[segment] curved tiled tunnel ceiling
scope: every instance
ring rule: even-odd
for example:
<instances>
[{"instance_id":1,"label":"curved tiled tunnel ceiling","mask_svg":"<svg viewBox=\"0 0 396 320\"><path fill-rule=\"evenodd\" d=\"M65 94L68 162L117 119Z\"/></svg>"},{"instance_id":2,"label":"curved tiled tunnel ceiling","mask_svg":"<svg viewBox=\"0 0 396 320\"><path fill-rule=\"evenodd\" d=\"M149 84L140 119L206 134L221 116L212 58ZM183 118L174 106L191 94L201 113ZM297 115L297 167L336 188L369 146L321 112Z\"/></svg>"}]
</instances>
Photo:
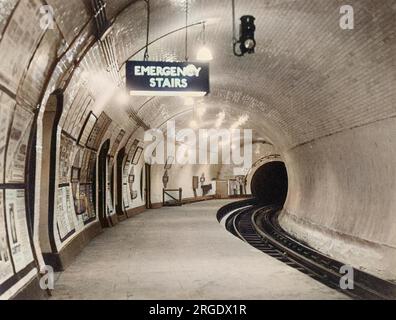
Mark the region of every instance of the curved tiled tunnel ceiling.
<instances>
[{"instance_id":1,"label":"curved tiled tunnel ceiling","mask_svg":"<svg viewBox=\"0 0 396 320\"><path fill-rule=\"evenodd\" d=\"M274 142L286 150L295 146L333 134L394 116L395 112L392 103L394 53L394 23L389 23L394 16L394 5L391 0L379 4L370 1L355 1L357 31L347 33L337 27L339 19L339 3L335 2L320 6L302 2L297 5L292 1L253 1L248 4L239 4L237 10L241 14L253 12L258 16L257 22L259 47L256 54L243 59L233 56L230 46L232 34L230 1L193 1L189 10L190 22L207 21L207 41L217 58L211 63L211 97L221 100L224 108L227 102L243 108L241 114L252 114L246 127L270 125L262 134L275 136ZM143 1L122 1L108 4L108 16L115 19L112 33L115 38L115 46L121 77L125 77L124 62L129 59L142 59L145 42L146 7ZM152 22L150 39L155 39L184 26L184 1L164 1L152 2ZM89 7L80 2L78 7L73 1L60 5L56 1L48 2L55 7L56 20L70 44L90 19ZM154 60L184 60L184 31L166 37L150 46L150 57ZM169 99L165 104L156 99L140 110L141 118L156 127L164 118L150 119L152 107L158 115L158 108L169 117L182 111L184 107L180 100L173 101ZM92 80L93 92L98 81L95 71L101 70L99 53L95 44L83 62L95 64L86 69L82 79ZM199 45L200 26L190 28L190 54L193 59ZM130 103L136 112L147 98L136 98ZM380 110L372 108L379 100L383 106ZM376 21L385 21L382 26ZM97 92L104 88L98 85ZM255 115L261 116L257 122ZM75 10L80 7L78 16Z\"/></svg>"},{"instance_id":2,"label":"curved tiled tunnel ceiling","mask_svg":"<svg viewBox=\"0 0 396 320\"><path fill-rule=\"evenodd\" d=\"M325 253L388 279L396 279L396 221L393 213L395 209L396 146L394 142L396 118L396 5L394 1L355 0L347 2L355 8L355 29L346 31L338 27L341 1L275 0L237 1L237 15L252 14L256 16L258 46L255 55L237 58L232 53L231 1L190 0L189 23L206 21L206 40L214 55L211 65L211 95L196 102L207 109L200 126L211 126L220 112L226 111L224 126L230 126L242 117L247 116L243 127L254 129L255 138L262 138L273 143L286 162L289 176L289 194L281 220L283 227ZM138 128L158 127L168 119L176 119L179 127L189 126L192 115L181 98L131 98L113 79L101 46L113 46L120 79L125 77L124 62L129 59L142 59L145 42L146 8L144 1L108 0L106 10L113 27L106 45L96 40L90 0L46 0L55 12L55 29L45 31L40 28L40 6L46 3L39 0L23 1L0 1L0 72L0 107L4 126L20 129L22 136L17 145L27 145L35 113L39 110L38 141L45 139L40 125L51 105L51 94L57 89L64 90L64 111L59 123L66 137L72 138L78 136L90 111L98 116L104 111L112 124L103 125L103 134L95 145L97 149L109 138L114 149L134 141ZM153 43L148 50L152 60L184 60L184 31L171 32L185 26L185 0L157 0L151 2L151 40L169 35ZM2 150L1 155L5 160L5 176L0 183L24 183L23 178L17 176L18 161L12 157L14 150ZM199 46L200 26L192 26L189 30L189 55L192 61ZM74 155L81 153L81 158L89 158L91 151L74 146ZM35 243L45 251L50 244L34 235ZM1 139L11 139L7 133ZM68 145L61 138L61 146ZM21 266L29 264L30 257ZM38 148L38 163L41 156Z\"/></svg>"},{"instance_id":3,"label":"curved tiled tunnel ceiling","mask_svg":"<svg viewBox=\"0 0 396 320\"><path fill-rule=\"evenodd\" d=\"M231 9L229 1L195 1L191 7L190 22L207 21L207 41L216 58L211 65L212 96L243 107L243 112L252 114L251 121L258 118L253 115L259 113L261 122L267 122L272 126L266 135L275 135L282 129L282 135L276 139L285 149L357 126L394 116L395 110L392 101L394 50L394 23L379 25L376 21L391 21L394 14L391 1L379 5L371 1L356 1L357 28L353 36L337 27L339 16L339 3L335 2L320 6L302 2L297 5L294 1L259 1L242 4L236 7L240 14L252 12L257 16L257 38L259 45L255 55L242 59L233 56L230 46L232 33L231 24ZM117 19L114 26L114 32L117 38L116 47L120 64L139 48L144 46L145 34L144 4L128 7ZM184 25L184 1L158 1L153 4L151 39L155 38ZM149 50L153 60L184 60L184 33L180 32L155 43ZM193 27L190 31L191 42L190 51L192 57L196 51L201 27ZM384 107L380 112L370 107L379 100ZM142 59L142 51L132 58ZM365 50L368 46L373 50Z\"/></svg>"}]
</instances>

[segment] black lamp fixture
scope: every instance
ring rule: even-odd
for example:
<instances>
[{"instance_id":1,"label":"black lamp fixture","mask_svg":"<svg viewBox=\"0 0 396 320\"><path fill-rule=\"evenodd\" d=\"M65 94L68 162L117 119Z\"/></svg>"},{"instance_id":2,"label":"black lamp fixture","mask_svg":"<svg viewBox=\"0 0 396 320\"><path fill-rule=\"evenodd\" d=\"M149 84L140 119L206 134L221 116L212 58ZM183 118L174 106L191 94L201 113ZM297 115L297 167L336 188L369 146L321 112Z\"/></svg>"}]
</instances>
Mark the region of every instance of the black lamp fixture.
<instances>
[{"instance_id":1,"label":"black lamp fixture","mask_svg":"<svg viewBox=\"0 0 396 320\"><path fill-rule=\"evenodd\" d=\"M255 33L256 27L254 23L255 19L252 15L246 15L241 17L240 36L239 42L240 44L240 50L242 55L247 54L245 53L251 54L255 52L256 42L255 37Z\"/></svg>"},{"instance_id":2,"label":"black lamp fixture","mask_svg":"<svg viewBox=\"0 0 396 320\"><path fill-rule=\"evenodd\" d=\"M244 56L246 53L251 54L255 53L256 44L255 35L256 28L255 23L255 17L251 15L245 15L240 18L241 21L239 35L239 39L236 38L235 25L235 0L232 1L233 11L233 46L234 54L239 57Z\"/></svg>"}]
</instances>

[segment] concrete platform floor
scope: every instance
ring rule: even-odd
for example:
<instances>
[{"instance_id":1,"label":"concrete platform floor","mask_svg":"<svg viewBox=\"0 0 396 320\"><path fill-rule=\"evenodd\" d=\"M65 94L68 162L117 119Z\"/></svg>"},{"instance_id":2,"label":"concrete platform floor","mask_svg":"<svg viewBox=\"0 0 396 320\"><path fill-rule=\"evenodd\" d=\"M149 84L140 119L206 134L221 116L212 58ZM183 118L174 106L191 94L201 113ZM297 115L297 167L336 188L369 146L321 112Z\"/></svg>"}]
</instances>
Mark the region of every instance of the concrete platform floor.
<instances>
[{"instance_id":1,"label":"concrete platform floor","mask_svg":"<svg viewBox=\"0 0 396 320\"><path fill-rule=\"evenodd\" d=\"M56 282L53 299L158 299L162 300L177 299L232 299L347 299L344 295L328 288L294 269L260 252L231 235L216 220L216 210L229 201L208 201L184 206L180 208L166 208L149 211L122 223L112 229L107 230L91 242L73 264L64 272L60 274Z\"/></svg>"}]
</instances>

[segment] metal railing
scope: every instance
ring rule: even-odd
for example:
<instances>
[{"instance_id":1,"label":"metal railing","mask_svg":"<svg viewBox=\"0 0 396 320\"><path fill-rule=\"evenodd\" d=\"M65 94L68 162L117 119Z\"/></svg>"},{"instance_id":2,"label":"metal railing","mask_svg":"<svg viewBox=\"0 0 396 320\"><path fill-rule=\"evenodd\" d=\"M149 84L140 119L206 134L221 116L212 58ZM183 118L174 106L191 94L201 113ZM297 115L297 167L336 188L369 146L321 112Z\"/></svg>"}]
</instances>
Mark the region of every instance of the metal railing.
<instances>
[{"instance_id":1,"label":"metal railing","mask_svg":"<svg viewBox=\"0 0 396 320\"><path fill-rule=\"evenodd\" d=\"M178 188L180 189L163 189L163 206L182 206L183 204L182 198L183 192L182 188ZM177 196L172 195L171 193L177 193ZM171 199L167 201L167 197Z\"/></svg>"}]
</instances>

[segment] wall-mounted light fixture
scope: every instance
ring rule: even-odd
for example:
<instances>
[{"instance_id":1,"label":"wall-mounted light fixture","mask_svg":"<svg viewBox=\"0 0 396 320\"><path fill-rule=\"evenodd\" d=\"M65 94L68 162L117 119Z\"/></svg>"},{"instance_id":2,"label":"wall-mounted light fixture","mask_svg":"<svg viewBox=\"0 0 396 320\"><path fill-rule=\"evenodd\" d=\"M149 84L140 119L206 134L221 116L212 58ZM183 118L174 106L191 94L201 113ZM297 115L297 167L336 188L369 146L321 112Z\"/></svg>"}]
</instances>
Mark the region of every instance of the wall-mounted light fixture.
<instances>
[{"instance_id":1,"label":"wall-mounted light fixture","mask_svg":"<svg viewBox=\"0 0 396 320\"><path fill-rule=\"evenodd\" d=\"M256 45L255 34L256 27L254 23L255 19L252 15L246 15L241 17L240 36L239 41L238 41L240 45L240 53L242 56L247 53L250 54L254 53Z\"/></svg>"},{"instance_id":2,"label":"wall-mounted light fixture","mask_svg":"<svg viewBox=\"0 0 396 320\"><path fill-rule=\"evenodd\" d=\"M255 36L256 27L255 24L255 18L251 15L245 15L240 18L241 22L239 32L239 39L236 35L235 24L235 0L232 0L233 37L233 49L234 55L240 57L245 55L246 53L251 54L255 52L256 43Z\"/></svg>"}]
</instances>

